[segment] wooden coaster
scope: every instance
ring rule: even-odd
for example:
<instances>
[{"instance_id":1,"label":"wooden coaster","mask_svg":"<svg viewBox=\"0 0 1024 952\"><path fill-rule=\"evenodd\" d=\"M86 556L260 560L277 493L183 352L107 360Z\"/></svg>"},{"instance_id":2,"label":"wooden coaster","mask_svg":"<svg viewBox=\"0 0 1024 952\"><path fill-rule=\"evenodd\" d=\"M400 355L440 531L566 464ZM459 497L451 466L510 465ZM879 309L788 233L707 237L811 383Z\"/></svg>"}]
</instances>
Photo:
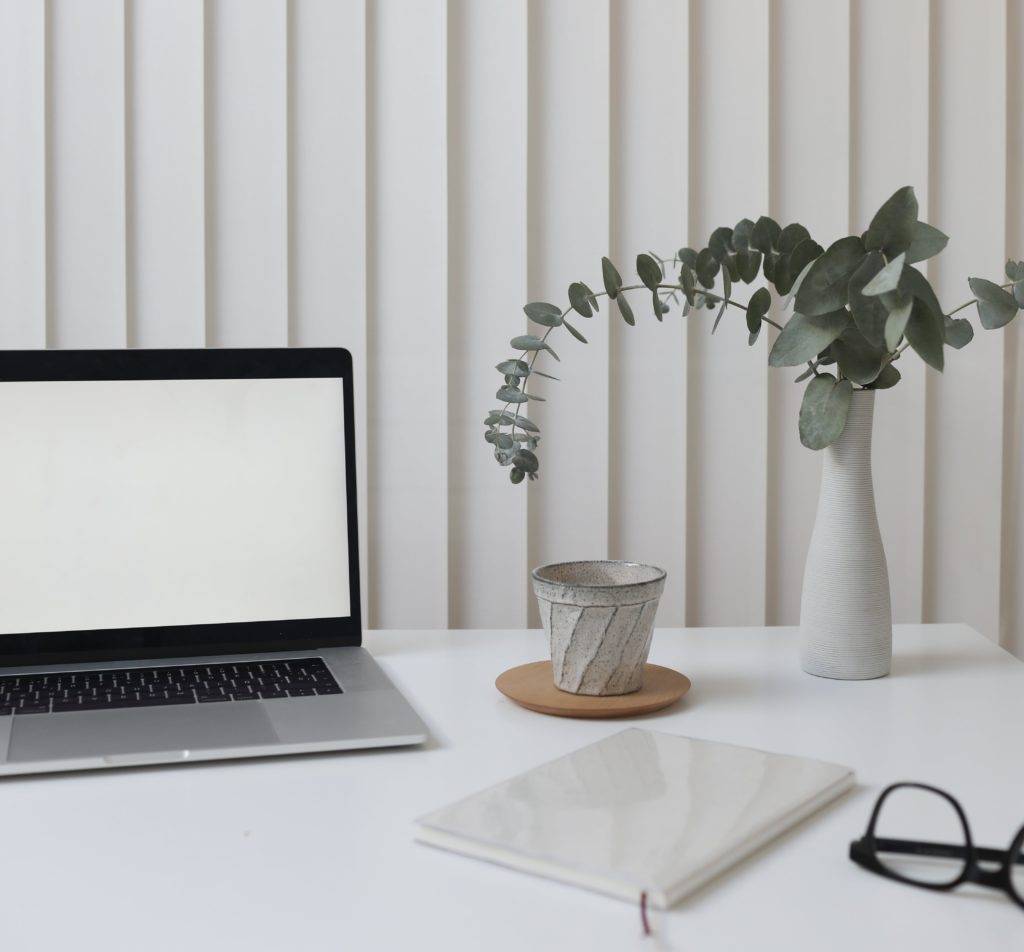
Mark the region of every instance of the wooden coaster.
<instances>
[{"instance_id":1,"label":"wooden coaster","mask_svg":"<svg viewBox=\"0 0 1024 952\"><path fill-rule=\"evenodd\" d=\"M551 661L532 662L502 672L494 684L500 692L524 708L548 715L581 718L606 718L627 717L650 713L668 707L686 694L691 686L690 679L673 669L645 663L643 688L631 694L611 696L595 696L577 695L561 691L554 686Z\"/></svg>"}]
</instances>

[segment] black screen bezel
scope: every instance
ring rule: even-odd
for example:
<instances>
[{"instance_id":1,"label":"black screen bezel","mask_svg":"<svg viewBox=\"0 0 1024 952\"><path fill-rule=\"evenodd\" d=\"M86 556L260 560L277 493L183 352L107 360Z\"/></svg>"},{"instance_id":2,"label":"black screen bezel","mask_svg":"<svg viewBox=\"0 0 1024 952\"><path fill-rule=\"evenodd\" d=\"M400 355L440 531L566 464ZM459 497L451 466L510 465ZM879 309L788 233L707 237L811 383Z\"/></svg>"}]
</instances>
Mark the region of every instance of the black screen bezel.
<instances>
[{"instance_id":1,"label":"black screen bezel","mask_svg":"<svg viewBox=\"0 0 1024 952\"><path fill-rule=\"evenodd\" d=\"M40 351L0 351L0 386L5 382L220 379L341 378L343 387L349 567L350 616L344 617L84 630L0 635L0 666L34 665L300 650L361 644L361 611L359 577L352 366L351 354L343 348L294 348Z\"/></svg>"}]
</instances>

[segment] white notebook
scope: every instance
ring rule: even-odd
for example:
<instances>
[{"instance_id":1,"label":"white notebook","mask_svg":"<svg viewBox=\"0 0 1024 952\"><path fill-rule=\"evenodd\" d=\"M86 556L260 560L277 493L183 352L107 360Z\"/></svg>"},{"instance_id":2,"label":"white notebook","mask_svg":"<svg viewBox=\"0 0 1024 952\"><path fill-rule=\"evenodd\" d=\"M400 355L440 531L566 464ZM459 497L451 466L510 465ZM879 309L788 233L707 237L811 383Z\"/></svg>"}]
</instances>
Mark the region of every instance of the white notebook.
<instances>
[{"instance_id":1,"label":"white notebook","mask_svg":"<svg viewBox=\"0 0 1024 952\"><path fill-rule=\"evenodd\" d=\"M849 768L816 760L637 729L627 729L425 816L418 821L418 841L636 902L644 891L652 905L666 908L851 787L855 777Z\"/></svg>"}]
</instances>

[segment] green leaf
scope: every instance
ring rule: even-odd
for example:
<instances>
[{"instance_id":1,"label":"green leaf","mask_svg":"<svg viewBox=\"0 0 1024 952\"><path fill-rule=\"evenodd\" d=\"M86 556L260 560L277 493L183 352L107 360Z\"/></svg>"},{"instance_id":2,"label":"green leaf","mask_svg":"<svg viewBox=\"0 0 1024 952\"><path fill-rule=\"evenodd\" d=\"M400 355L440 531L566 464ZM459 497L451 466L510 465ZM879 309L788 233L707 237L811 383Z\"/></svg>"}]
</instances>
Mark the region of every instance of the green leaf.
<instances>
[{"instance_id":1,"label":"green leaf","mask_svg":"<svg viewBox=\"0 0 1024 952\"><path fill-rule=\"evenodd\" d=\"M683 290L684 295L689 305L693 305L694 292L696 287L694 274L692 270L689 266L684 264L680 269L679 282Z\"/></svg>"},{"instance_id":2,"label":"green leaf","mask_svg":"<svg viewBox=\"0 0 1024 952\"><path fill-rule=\"evenodd\" d=\"M851 319L849 313L844 307L831 313L819 315L805 315L798 312L793 315L774 342L769 355L769 364L776 367L787 366L797 366L814 358L825 348L840 336L849 324Z\"/></svg>"},{"instance_id":3,"label":"green leaf","mask_svg":"<svg viewBox=\"0 0 1024 952\"><path fill-rule=\"evenodd\" d=\"M715 257L720 263L724 263L726 259L734 249L732 242L732 229L727 227L722 226L715 229L709 239L708 244L708 248Z\"/></svg>"},{"instance_id":4,"label":"green leaf","mask_svg":"<svg viewBox=\"0 0 1024 952\"><path fill-rule=\"evenodd\" d=\"M607 257L602 257L602 274L604 286L609 298L614 300L617 296L622 286L622 279L614 265Z\"/></svg>"},{"instance_id":5,"label":"green leaf","mask_svg":"<svg viewBox=\"0 0 1024 952\"><path fill-rule=\"evenodd\" d=\"M689 247L679 248L676 256L682 264L686 265L690 270L695 270L698 256L697 252L693 249Z\"/></svg>"},{"instance_id":6,"label":"green leaf","mask_svg":"<svg viewBox=\"0 0 1024 952\"><path fill-rule=\"evenodd\" d=\"M963 318L955 319L945 315L944 322L944 335L945 343L956 349L961 349L973 340L974 333L973 328L969 321Z\"/></svg>"},{"instance_id":7,"label":"green leaf","mask_svg":"<svg viewBox=\"0 0 1024 952\"><path fill-rule=\"evenodd\" d=\"M881 390L882 389L889 389L897 384L901 378L900 372L890 363L884 367L879 375L871 384L871 389Z\"/></svg>"},{"instance_id":8,"label":"green leaf","mask_svg":"<svg viewBox=\"0 0 1024 952\"><path fill-rule=\"evenodd\" d=\"M503 410L496 409L489 412L485 420L485 425L490 426L501 424L511 424L514 420L513 415Z\"/></svg>"},{"instance_id":9,"label":"green leaf","mask_svg":"<svg viewBox=\"0 0 1024 952\"><path fill-rule=\"evenodd\" d=\"M908 264L928 259L940 253L945 247L948 242L948 237L938 229L924 222L918 221L914 224L912 241L906 252L906 260Z\"/></svg>"},{"instance_id":10,"label":"green leaf","mask_svg":"<svg viewBox=\"0 0 1024 952\"><path fill-rule=\"evenodd\" d=\"M1015 262L1011 260L1006 261L1005 271L1006 275L1011 281L1016 282L1021 281L1024 277L1024 262Z\"/></svg>"},{"instance_id":11,"label":"green leaf","mask_svg":"<svg viewBox=\"0 0 1024 952\"><path fill-rule=\"evenodd\" d=\"M617 298L616 301L621 315L627 324L631 326L635 326L635 318L632 309L625 296L623 295Z\"/></svg>"},{"instance_id":12,"label":"green leaf","mask_svg":"<svg viewBox=\"0 0 1024 952\"><path fill-rule=\"evenodd\" d=\"M909 249L915 236L918 216L918 203L912 187L906 186L896 191L881 207L873 218L865 235L864 244L868 250L882 250L889 259Z\"/></svg>"},{"instance_id":13,"label":"green leaf","mask_svg":"<svg viewBox=\"0 0 1024 952\"><path fill-rule=\"evenodd\" d=\"M878 376L887 354L880 348L873 346L852 323L838 339L831 344L831 349L836 358L837 363L843 375L855 383L863 385L871 383Z\"/></svg>"},{"instance_id":14,"label":"green leaf","mask_svg":"<svg viewBox=\"0 0 1024 952\"><path fill-rule=\"evenodd\" d=\"M902 273L898 290L900 294L908 294L920 300L936 317L941 324L942 308L933 289L925 276L918 269L906 264Z\"/></svg>"},{"instance_id":15,"label":"green leaf","mask_svg":"<svg viewBox=\"0 0 1024 952\"><path fill-rule=\"evenodd\" d=\"M886 265L881 251L871 251L851 277L848 286L849 305L855 322L862 335L873 345L880 348L885 347L885 328L889 312L879 297L863 297L862 290Z\"/></svg>"},{"instance_id":16,"label":"green leaf","mask_svg":"<svg viewBox=\"0 0 1024 952\"><path fill-rule=\"evenodd\" d=\"M561 307L545 302L534 302L525 305L523 309L529 319L544 326L553 327L558 326L563 322Z\"/></svg>"},{"instance_id":17,"label":"green leaf","mask_svg":"<svg viewBox=\"0 0 1024 952\"><path fill-rule=\"evenodd\" d=\"M493 441L495 445L503 449L512 449L514 444L511 436L504 434L498 434Z\"/></svg>"},{"instance_id":18,"label":"green leaf","mask_svg":"<svg viewBox=\"0 0 1024 952\"><path fill-rule=\"evenodd\" d=\"M802 382L810 377L815 374L815 369L812 367L808 367L805 371L798 376L794 381L796 383Z\"/></svg>"},{"instance_id":19,"label":"green leaf","mask_svg":"<svg viewBox=\"0 0 1024 952\"><path fill-rule=\"evenodd\" d=\"M659 322L663 320L663 315L669 311L668 305L661 300L658 291L654 290L652 293L652 305L655 316Z\"/></svg>"},{"instance_id":20,"label":"green leaf","mask_svg":"<svg viewBox=\"0 0 1024 952\"><path fill-rule=\"evenodd\" d=\"M776 270L776 289L784 298L782 306L783 310L787 309L791 301L795 299L815 260L822 255L823 249L813 239L807 238L800 242L794 250L783 257L782 267Z\"/></svg>"},{"instance_id":21,"label":"green leaf","mask_svg":"<svg viewBox=\"0 0 1024 952\"><path fill-rule=\"evenodd\" d=\"M781 232L781 228L774 220L767 216L761 216L754 225L750 238L750 247L760 251L766 255L777 249Z\"/></svg>"},{"instance_id":22,"label":"green leaf","mask_svg":"<svg viewBox=\"0 0 1024 952\"><path fill-rule=\"evenodd\" d=\"M776 263L779 257L774 251L763 255L763 264L762 268L765 279L775 284L775 271Z\"/></svg>"},{"instance_id":23,"label":"green leaf","mask_svg":"<svg viewBox=\"0 0 1024 952\"><path fill-rule=\"evenodd\" d=\"M696 269L696 274L698 279L703 286L707 288L713 288L716 276L719 270L720 264L718 260L714 255L709 248L704 248L698 255Z\"/></svg>"},{"instance_id":24,"label":"green leaf","mask_svg":"<svg viewBox=\"0 0 1024 952\"><path fill-rule=\"evenodd\" d=\"M917 354L928 364L941 372L944 366L944 331L943 314L936 314L922 299L916 298L905 331L906 339Z\"/></svg>"},{"instance_id":25,"label":"green leaf","mask_svg":"<svg viewBox=\"0 0 1024 952\"><path fill-rule=\"evenodd\" d=\"M728 273L732 281L738 282L741 276L739 258L739 254L731 254L726 255L722 263L723 269L723 274Z\"/></svg>"},{"instance_id":26,"label":"green leaf","mask_svg":"<svg viewBox=\"0 0 1024 952\"><path fill-rule=\"evenodd\" d=\"M746 321L749 333L748 342L751 347L756 341L760 332L763 318L770 308L771 302L771 293L765 288L759 288L750 299L747 304Z\"/></svg>"},{"instance_id":27,"label":"green leaf","mask_svg":"<svg viewBox=\"0 0 1024 952\"><path fill-rule=\"evenodd\" d=\"M496 369L503 374L515 377L527 377L530 373L530 368L526 361L515 359L510 359L502 362L496 365Z\"/></svg>"},{"instance_id":28,"label":"green leaf","mask_svg":"<svg viewBox=\"0 0 1024 952\"><path fill-rule=\"evenodd\" d=\"M778 250L783 253L787 253L792 251L803 241L811 237L804 225L793 223L783 228L778 239L777 246Z\"/></svg>"},{"instance_id":29,"label":"green leaf","mask_svg":"<svg viewBox=\"0 0 1024 952\"><path fill-rule=\"evenodd\" d=\"M752 233L754 228L754 222L747 218L743 218L732 230L732 243L733 247L737 252L742 251L749 250Z\"/></svg>"},{"instance_id":30,"label":"green leaf","mask_svg":"<svg viewBox=\"0 0 1024 952\"><path fill-rule=\"evenodd\" d=\"M589 287L581 282L573 282L568 289L568 295L570 303L573 309L582 316L589 318L599 309L596 297Z\"/></svg>"},{"instance_id":31,"label":"green leaf","mask_svg":"<svg viewBox=\"0 0 1024 952\"><path fill-rule=\"evenodd\" d=\"M548 352L557 360L561 360L553 349L543 340L533 335L522 335L514 338L510 341L511 346L514 350L525 351L534 351L543 350Z\"/></svg>"},{"instance_id":32,"label":"green leaf","mask_svg":"<svg viewBox=\"0 0 1024 952\"><path fill-rule=\"evenodd\" d=\"M758 273L761 266L762 256L761 252L754 250L747 250L746 252L737 252L737 263L739 267L740 277L744 283L750 284L757 279Z\"/></svg>"},{"instance_id":33,"label":"green leaf","mask_svg":"<svg viewBox=\"0 0 1024 952\"><path fill-rule=\"evenodd\" d=\"M516 426L528 432L538 433L540 432L539 427L528 418L520 413L515 419Z\"/></svg>"},{"instance_id":34,"label":"green leaf","mask_svg":"<svg viewBox=\"0 0 1024 952\"><path fill-rule=\"evenodd\" d=\"M643 284L652 291L656 289L661 282L663 276L661 267L651 255L644 253L637 255L636 264L637 272Z\"/></svg>"},{"instance_id":35,"label":"green leaf","mask_svg":"<svg viewBox=\"0 0 1024 952\"><path fill-rule=\"evenodd\" d=\"M852 384L848 379L838 382L832 374L819 374L810 381L805 390L799 414L799 431L802 444L813 450L823 449L839 438L844 428L852 396Z\"/></svg>"},{"instance_id":36,"label":"green leaf","mask_svg":"<svg viewBox=\"0 0 1024 952\"><path fill-rule=\"evenodd\" d=\"M525 471L517 467L513 467L510 471L510 479L513 484L519 484L525 479Z\"/></svg>"},{"instance_id":37,"label":"green leaf","mask_svg":"<svg viewBox=\"0 0 1024 952\"><path fill-rule=\"evenodd\" d=\"M1024 308L1024 280L1014 283L1012 292L1015 300L1019 308Z\"/></svg>"},{"instance_id":38,"label":"green leaf","mask_svg":"<svg viewBox=\"0 0 1024 952\"><path fill-rule=\"evenodd\" d=\"M517 404L527 402L530 398L528 395L517 389L509 386L503 386L496 392L496 398L504 402Z\"/></svg>"},{"instance_id":39,"label":"green leaf","mask_svg":"<svg viewBox=\"0 0 1024 952\"><path fill-rule=\"evenodd\" d=\"M553 381L560 382L560 378L554 376L542 371L538 370L533 370L531 375L542 377Z\"/></svg>"},{"instance_id":40,"label":"green leaf","mask_svg":"<svg viewBox=\"0 0 1024 952\"><path fill-rule=\"evenodd\" d=\"M727 307L727 302L723 299L720 306L712 328L712 334L714 334L720 322L723 317Z\"/></svg>"},{"instance_id":41,"label":"green leaf","mask_svg":"<svg viewBox=\"0 0 1024 952\"><path fill-rule=\"evenodd\" d=\"M992 282L981 278L969 278L968 282L971 290L977 299L977 307L982 326L986 329L995 329L1005 326L1015 317L1019 306L1013 295Z\"/></svg>"},{"instance_id":42,"label":"green leaf","mask_svg":"<svg viewBox=\"0 0 1024 952\"><path fill-rule=\"evenodd\" d=\"M491 444L495 444L497 440L499 434L497 430L492 429L485 431L484 437L485 441Z\"/></svg>"},{"instance_id":43,"label":"green leaf","mask_svg":"<svg viewBox=\"0 0 1024 952\"><path fill-rule=\"evenodd\" d=\"M527 449L521 449L515 456L512 461L513 465L523 470L528 473L536 472L539 466L538 460L535 454L531 451Z\"/></svg>"},{"instance_id":44,"label":"green leaf","mask_svg":"<svg viewBox=\"0 0 1024 952\"><path fill-rule=\"evenodd\" d=\"M885 344L886 349L891 352L896 350L903 336L910 317L915 299L909 295L903 295L893 298L893 305L889 311L886 320L884 332Z\"/></svg>"},{"instance_id":45,"label":"green leaf","mask_svg":"<svg viewBox=\"0 0 1024 952\"><path fill-rule=\"evenodd\" d=\"M802 284L795 300L795 309L806 316L829 313L847 304L849 281L866 256L863 244L858 236L848 236L835 242L817 259Z\"/></svg>"},{"instance_id":46,"label":"green leaf","mask_svg":"<svg viewBox=\"0 0 1024 952\"><path fill-rule=\"evenodd\" d=\"M563 321L565 329L569 331L571 335L584 344L588 343L587 339L573 326L567 321Z\"/></svg>"},{"instance_id":47,"label":"green leaf","mask_svg":"<svg viewBox=\"0 0 1024 952\"><path fill-rule=\"evenodd\" d=\"M878 271L875 275L861 290L861 294L868 296L876 296L894 291L898 287L904 265L906 254L904 252L899 254Z\"/></svg>"}]
</instances>

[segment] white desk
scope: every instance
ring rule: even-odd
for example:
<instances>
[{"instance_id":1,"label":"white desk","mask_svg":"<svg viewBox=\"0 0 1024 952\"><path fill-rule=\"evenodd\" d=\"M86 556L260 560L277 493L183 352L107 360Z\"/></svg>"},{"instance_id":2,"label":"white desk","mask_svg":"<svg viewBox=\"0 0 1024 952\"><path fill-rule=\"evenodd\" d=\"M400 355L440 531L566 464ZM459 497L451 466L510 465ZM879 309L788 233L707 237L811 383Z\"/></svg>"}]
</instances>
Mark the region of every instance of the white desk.
<instances>
[{"instance_id":1,"label":"white desk","mask_svg":"<svg viewBox=\"0 0 1024 952\"><path fill-rule=\"evenodd\" d=\"M679 708L633 721L654 729L844 762L857 769L857 790L666 913L651 913L657 940L642 941L637 910L628 904L415 844L410 837L415 816L621 728L625 722L572 721L531 714L497 694L491 683L502 669L544 655L544 637L538 632L400 632L371 634L367 644L429 723L435 740L425 748L0 780L0 938L5 948L50 949L406 950L676 949L681 950L1008 950L1022 947L1024 912L1002 895L969 889L942 896L885 881L855 867L846 857L848 842L861 834L879 787L896 779L923 779L947 788L963 801L978 844L1005 847L1024 819L1024 665L965 626L898 627L893 677L868 683L829 682L800 673L793 629L661 630L655 637L652 659L690 674L695 687Z\"/></svg>"}]
</instances>

